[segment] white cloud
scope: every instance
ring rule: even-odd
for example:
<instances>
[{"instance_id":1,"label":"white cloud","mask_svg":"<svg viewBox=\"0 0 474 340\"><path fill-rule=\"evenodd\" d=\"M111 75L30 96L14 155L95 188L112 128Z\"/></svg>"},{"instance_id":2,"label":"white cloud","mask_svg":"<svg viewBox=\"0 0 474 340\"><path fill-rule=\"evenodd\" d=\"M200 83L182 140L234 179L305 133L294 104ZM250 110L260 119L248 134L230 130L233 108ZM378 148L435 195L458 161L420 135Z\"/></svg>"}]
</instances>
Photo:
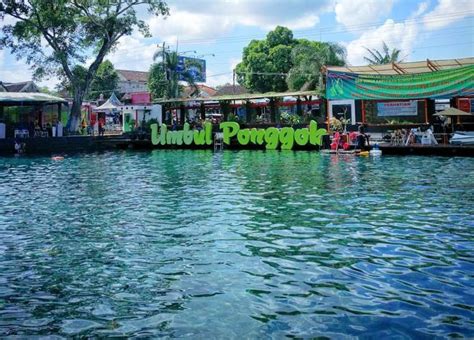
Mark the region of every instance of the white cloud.
<instances>
[{"instance_id":1,"label":"white cloud","mask_svg":"<svg viewBox=\"0 0 474 340\"><path fill-rule=\"evenodd\" d=\"M172 10L172 15L165 19L161 17L151 17L148 21L151 33L155 36L159 36L162 40L175 43L177 37L180 39L209 38L213 38L218 35L227 33L234 25L231 18L222 16L206 14L199 14L186 11Z\"/></svg>"},{"instance_id":2,"label":"white cloud","mask_svg":"<svg viewBox=\"0 0 474 340\"><path fill-rule=\"evenodd\" d=\"M429 2L427 0L426 2L422 2L418 5L418 9L416 11L413 15L414 17L418 17L424 13L425 13L429 6Z\"/></svg>"},{"instance_id":3,"label":"white cloud","mask_svg":"<svg viewBox=\"0 0 474 340\"><path fill-rule=\"evenodd\" d=\"M390 14L393 4L393 0L338 0L335 7L336 21L347 27L363 25L373 23Z\"/></svg>"},{"instance_id":4,"label":"white cloud","mask_svg":"<svg viewBox=\"0 0 474 340\"><path fill-rule=\"evenodd\" d=\"M153 55L157 50L157 46L135 38L131 36L126 36L121 39L115 51L107 56L106 59L110 60L116 69L124 69L140 71L147 71L153 61Z\"/></svg>"},{"instance_id":5,"label":"white cloud","mask_svg":"<svg viewBox=\"0 0 474 340\"><path fill-rule=\"evenodd\" d=\"M418 28L416 23L410 20L400 23L395 23L392 19L388 19L383 25L373 30L365 32L357 39L346 45L349 64L356 65L367 64L363 57L369 55L365 48L381 50L384 41L390 48L396 48L401 50L400 57L403 58L411 53L418 33Z\"/></svg>"},{"instance_id":6,"label":"white cloud","mask_svg":"<svg viewBox=\"0 0 474 340\"><path fill-rule=\"evenodd\" d=\"M211 42L229 32L235 27L240 25L260 28L267 31L278 25L286 26L292 29L302 29L314 27L319 21L319 14L332 10L333 6L333 0L327 0L315 2L310 0L275 1L269 0L229 0L225 1L205 0L188 1L182 0L174 2L170 9L170 16L166 18L160 17L150 17L147 21L154 36L166 41L176 41L176 37L186 40L191 39L207 40Z\"/></svg>"},{"instance_id":7,"label":"white cloud","mask_svg":"<svg viewBox=\"0 0 474 340\"><path fill-rule=\"evenodd\" d=\"M472 17L474 13L474 1L470 0L439 0L437 6L430 12L426 14L423 18L423 22L425 27L430 30L434 30L443 28L464 18L470 16Z\"/></svg>"},{"instance_id":8,"label":"white cloud","mask_svg":"<svg viewBox=\"0 0 474 340\"><path fill-rule=\"evenodd\" d=\"M210 63L207 71L207 75L208 75L206 84L214 87L219 85L223 85L227 83L233 83L233 71L238 63L242 60L238 58L231 58L227 61L229 66L227 70L223 72L215 72L212 67L212 63Z\"/></svg>"}]
</instances>

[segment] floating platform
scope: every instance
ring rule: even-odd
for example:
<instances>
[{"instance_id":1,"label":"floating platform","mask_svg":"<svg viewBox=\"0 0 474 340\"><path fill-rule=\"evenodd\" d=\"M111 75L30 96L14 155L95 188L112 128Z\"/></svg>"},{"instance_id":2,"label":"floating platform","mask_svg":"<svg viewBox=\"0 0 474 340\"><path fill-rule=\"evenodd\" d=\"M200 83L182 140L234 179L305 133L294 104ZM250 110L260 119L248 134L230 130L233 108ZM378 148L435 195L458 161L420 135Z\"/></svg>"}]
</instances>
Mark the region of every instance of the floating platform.
<instances>
[{"instance_id":1,"label":"floating platform","mask_svg":"<svg viewBox=\"0 0 474 340\"><path fill-rule=\"evenodd\" d=\"M379 147L382 151L383 155L412 155L435 156L448 156L452 157L455 156L474 157L474 146L448 145L450 144L426 145L417 144L415 145L410 145L406 146L400 145L397 146L393 145L380 145Z\"/></svg>"}]
</instances>

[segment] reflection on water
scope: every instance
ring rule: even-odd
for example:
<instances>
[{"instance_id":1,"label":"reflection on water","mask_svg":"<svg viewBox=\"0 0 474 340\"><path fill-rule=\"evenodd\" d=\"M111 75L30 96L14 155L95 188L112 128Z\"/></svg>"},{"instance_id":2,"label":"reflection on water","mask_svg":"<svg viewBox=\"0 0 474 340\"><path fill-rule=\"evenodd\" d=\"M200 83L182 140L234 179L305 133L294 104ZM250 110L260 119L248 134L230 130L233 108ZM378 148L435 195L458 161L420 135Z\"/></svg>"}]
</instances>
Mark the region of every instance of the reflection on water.
<instances>
[{"instance_id":1,"label":"reflection on water","mask_svg":"<svg viewBox=\"0 0 474 340\"><path fill-rule=\"evenodd\" d=\"M472 211L474 204L474 160L465 158L382 157L378 158L333 157L312 152L293 152L227 151L215 154L207 151L156 151L140 153L125 152L73 156L59 163L47 158L0 158L0 335L119 336L161 336L198 338L313 337L320 336L417 337L474 336L474 221Z\"/></svg>"}]
</instances>

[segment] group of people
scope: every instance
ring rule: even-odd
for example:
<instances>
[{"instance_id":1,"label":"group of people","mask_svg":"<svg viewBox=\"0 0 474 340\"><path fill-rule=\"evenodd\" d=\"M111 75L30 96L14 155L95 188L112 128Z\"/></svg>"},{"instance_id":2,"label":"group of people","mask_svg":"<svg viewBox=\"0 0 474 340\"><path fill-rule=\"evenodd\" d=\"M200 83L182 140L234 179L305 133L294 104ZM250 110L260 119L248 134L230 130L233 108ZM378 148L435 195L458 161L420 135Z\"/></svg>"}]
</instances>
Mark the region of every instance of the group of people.
<instances>
[{"instance_id":1,"label":"group of people","mask_svg":"<svg viewBox=\"0 0 474 340\"><path fill-rule=\"evenodd\" d=\"M99 120L91 120L88 125L85 119L82 124L82 127L83 131L86 131L88 135L92 135L93 137L95 134L96 129L97 131L99 136L104 136L105 132L105 119L101 118L97 119Z\"/></svg>"},{"instance_id":2,"label":"group of people","mask_svg":"<svg viewBox=\"0 0 474 340\"><path fill-rule=\"evenodd\" d=\"M438 144L438 143L434 136L432 127L421 127L419 128L405 129L401 129L395 130L392 134L391 139L391 143L395 145L406 145L421 144L434 145Z\"/></svg>"},{"instance_id":3,"label":"group of people","mask_svg":"<svg viewBox=\"0 0 474 340\"><path fill-rule=\"evenodd\" d=\"M333 137L332 144L331 142L330 146L332 150L337 150L341 149L344 150L348 150L352 148L363 151L367 151L370 150L370 138L368 134L366 134L364 126L360 125L357 132L350 132L344 139L339 132L336 132Z\"/></svg>"}]
</instances>

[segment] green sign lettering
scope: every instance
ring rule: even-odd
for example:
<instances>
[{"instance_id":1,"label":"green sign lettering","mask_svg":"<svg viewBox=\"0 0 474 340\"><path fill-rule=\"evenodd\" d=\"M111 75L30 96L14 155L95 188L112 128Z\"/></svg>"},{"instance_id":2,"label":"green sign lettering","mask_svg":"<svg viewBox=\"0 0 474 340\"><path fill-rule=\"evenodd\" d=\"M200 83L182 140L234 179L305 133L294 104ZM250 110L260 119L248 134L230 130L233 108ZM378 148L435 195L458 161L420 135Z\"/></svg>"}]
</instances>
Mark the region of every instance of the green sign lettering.
<instances>
[{"instance_id":1,"label":"green sign lettering","mask_svg":"<svg viewBox=\"0 0 474 340\"><path fill-rule=\"evenodd\" d=\"M236 138L239 145L249 145L247 144L261 145L265 144L266 149L271 150L277 149L279 145L282 150L291 150L295 144L302 146L309 144L314 145L322 145L322 136L326 135L326 130L317 127L316 121L310 121L309 128L295 129L291 127L284 127L280 129L273 127L262 129L253 128L251 129L240 129L240 125L236 122L222 122L220 125L223 135L223 142L230 146L232 138ZM158 133L158 124L151 124L151 141L153 145L167 145L190 145L194 143L196 145L212 145L212 123L205 123L203 130L190 130L190 126L187 122L180 131L168 131L167 126L163 123Z\"/></svg>"}]
</instances>

